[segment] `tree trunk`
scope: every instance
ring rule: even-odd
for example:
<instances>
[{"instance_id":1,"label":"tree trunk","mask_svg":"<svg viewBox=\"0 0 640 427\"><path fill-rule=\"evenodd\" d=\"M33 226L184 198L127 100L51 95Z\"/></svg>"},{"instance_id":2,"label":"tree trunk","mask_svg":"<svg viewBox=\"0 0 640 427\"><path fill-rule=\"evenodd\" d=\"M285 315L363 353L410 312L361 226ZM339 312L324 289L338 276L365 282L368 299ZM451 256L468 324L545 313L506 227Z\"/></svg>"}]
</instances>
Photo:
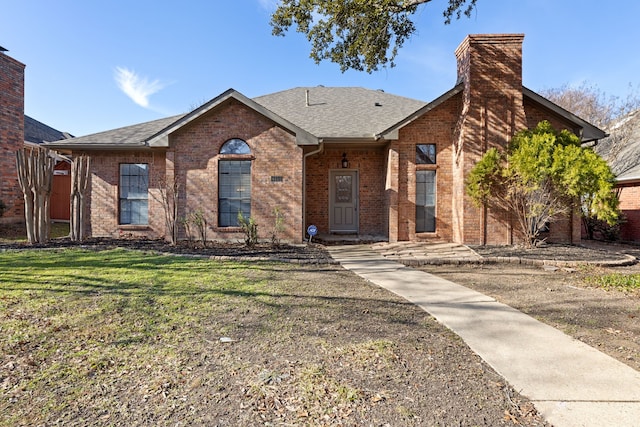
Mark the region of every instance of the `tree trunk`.
<instances>
[{"instance_id":1,"label":"tree trunk","mask_svg":"<svg viewBox=\"0 0 640 427\"><path fill-rule=\"evenodd\" d=\"M84 217L84 196L87 188L89 173L89 169L90 161L87 155L82 155L74 158L72 165L71 203L70 229L71 241L83 241L85 224Z\"/></svg>"},{"instance_id":2,"label":"tree trunk","mask_svg":"<svg viewBox=\"0 0 640 427\"><path fill-rule=\"evenodd\" d=\"M50 150L38 147L33 149L24 148L16 153L19 184L24 196L25 206L25 220L28 240L30 244L39 243L45 243L49 240L50 223L49 202L50 198L54 163L54 159L50 155Z\"/></svg>"}]
</instances>

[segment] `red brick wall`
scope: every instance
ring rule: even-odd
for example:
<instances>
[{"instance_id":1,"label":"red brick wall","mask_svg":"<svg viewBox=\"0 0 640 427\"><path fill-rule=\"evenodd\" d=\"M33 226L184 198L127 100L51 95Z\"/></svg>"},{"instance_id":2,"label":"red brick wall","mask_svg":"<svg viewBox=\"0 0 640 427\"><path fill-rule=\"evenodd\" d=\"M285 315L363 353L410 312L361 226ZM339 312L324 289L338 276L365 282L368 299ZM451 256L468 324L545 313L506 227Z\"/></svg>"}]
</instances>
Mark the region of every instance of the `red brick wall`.
<instances>
[{"instance_id":1,"label":"red brick wall","mask_svg":"<svg viewBox=\"0 0 640 427\"><path fill-rule=\"evenodd\" d=\"M128 152L104 152L100 153L86 153L91 156L90 177L85 205L87 222L86 234L95 237L137 237L160 238L165 236L164 213L160 200L158 189L164 180L165 161L163 152L146 153ZM119 214L118 210L119 200L118 188L119 184L119 171L121 163L145 163L149 165L149 225L119 225Z\"/></svg>"},{"instance_id":2,"label":"red brick wall","mask_svg":"<svg viewBox=\"0 0 640 427\"><path fill-rule=\"evenodd\" d=\"M453 214L451 201L454 196L453 156L453 137L460 112L462 97L458 95L435 108L405 127L400 132L400 138L397 144L399 150L398 207L398 225L397 240L443 239L448 240L453 240L453 232L451 219ZM415 233L416 169L434 169L431 165L416 165L416 144L436 144L436 233Z\"/></svg>"},{"instance_id":3,"label":"red brick wall","mask_svg":"<svg viewBox=\"0 0 640 427\"><path fill-rule=\"evenodd\" d=\"M202 210L205 216L208 240L243 240L244 236L240 228L218 228L218 164L220 147L230 138L239 138L246 141L252 151L252 216L257 220L259 239L270 239L275 225L274 207L279 208L284 218L284 229L279 236L283 241L300 241L303 237L301 200L302 150L295 145L295 137L277 127L270 121L233 100L220 110L209 113L181 129L171 136L169 152L113 152L91 153L91 168L90 195L87 201L88 234L94 236L124 237L143 236L151 238L166 237L163 206L158 192L175 174L179 183L179 217L183 218L196 210ZM118 225L118 188L120 163L148 163L150 167L149 200L149 226ZM282 176L282 182L272 182L271 176ZM180 238L186 238L185 230L180 227Z\"/></svg>"},{"instance_id":4,"label":"red brick wall","mask_svg":"<svg viewBox=\"0 0 640 427\"><path fill-rule=\"evenodd\" d=\"M544 120L549 121L556 130L566 129L578 135L579 129L572 127L572 124L567 121L553 112L525 98L524 103L526 117L527 127L531 129L535 128L539 122Z\"/></svg>"},{"instance_id":5,"label":"red brick wall","mask_svg":"<svg viewBox=\"0 0 640 427\"><path fill-rule=\"evenodd\" d=\"M640 241L640 186L635 185L633 186L625 186L620 188L619 201L620 199L620 209L624 215L626 222L621 227L621 232L620 239L628 241Z\"/></svg>"},{"instance_id":6,"label":"red brick wall","mask_svg":"<svg viewBox=\"0 0 640 427\"><path fill-rule=\"evenodd\" d=\"M8 209L0 219L4 222L15 222L24 220L24 207L23 196L18 184L16 168L16 152L23 147L24 141L24 71L25 65L0 52L0 198Z\"/></svg>"},{"instance_id":7,"label":"red brick wall","mask_svg":"<svg viewBox=\"0 0 640 427\"><path fill-rule=\"evenodd\" d=\"M198 209L204 210L208 228L207 236L211 239L244 239L240 228L218 228L218 165L220 148L229 139L238 138L247 142L252 152L252 197L251 216L255 218L260 239L270 238L275 226L275 208L279 208L286 224L280 236L282 240L299 241L303 238L302 209L302 149L295 144L295 137L278 127L274 123L238 102L232 100L227 105L200 118L176 132L170 141L175 157L175 172L182 189L179 214L181 218ZM272 182L271 176L282 177L282 182Z\"/></svg>"}]
</instances>

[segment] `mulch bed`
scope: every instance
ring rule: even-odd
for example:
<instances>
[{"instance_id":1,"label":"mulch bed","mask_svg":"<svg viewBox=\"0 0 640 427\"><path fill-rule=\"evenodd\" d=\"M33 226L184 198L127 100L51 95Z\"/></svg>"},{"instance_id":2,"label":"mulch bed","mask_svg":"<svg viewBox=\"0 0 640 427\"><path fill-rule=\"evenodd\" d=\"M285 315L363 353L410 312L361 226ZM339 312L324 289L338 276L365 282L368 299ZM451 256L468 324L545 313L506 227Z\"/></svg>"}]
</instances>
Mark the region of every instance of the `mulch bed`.
<instances>
[{"instance_id":1,"label":"mulch bed","mask_svg":"<svg viewBox=\"0 0 640 427\"><path fill-rule=\"evenodd\" d=\"M51 239L47 244L40 244L30 245L25 242L0 242L0 250L18 250L42 248L77 248L101 250L119 247L133 250L150 251L183 255L199 256L217 259L225 259L229 258L250 260L279 261L284 261L302 263L335 263L323 246L314 243L296 245L284 244L274 245L267 243L260 243L250 248L243 243L208 241L206 246L192 242L180 242L173 246L163 240L143 239L129 239L89 238L82 242L74 242L67 238Z\"/></svg>"},{"instance_id":2,"label":"mulch bed","mask_svg":"<svg viewBox=\"0 0 640 427\"><path fill-rule=\"evenodd\" d=\"M517 246L484 246L472 247L477 253L484 257L515 257L527 259L546 260L577 261L610 261L619 260L621 256L619 252L610 250L589 248L583 246L554 244L542 247L528 248Z\"/></svg>"}]
</instances>

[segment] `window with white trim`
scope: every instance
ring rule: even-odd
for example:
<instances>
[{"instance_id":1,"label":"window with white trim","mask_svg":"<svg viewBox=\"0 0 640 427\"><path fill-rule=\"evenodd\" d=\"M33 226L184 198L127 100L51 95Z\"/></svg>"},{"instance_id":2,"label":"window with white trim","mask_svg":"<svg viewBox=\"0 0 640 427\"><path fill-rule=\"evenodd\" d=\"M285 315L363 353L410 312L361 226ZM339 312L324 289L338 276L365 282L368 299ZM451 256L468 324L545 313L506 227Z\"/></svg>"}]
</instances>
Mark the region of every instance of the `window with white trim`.
<instances>
[{"instance_id":1,"label":"window with white trim","mask_svg":"<svg viewBox=\"0 0 640 427\"><path fill-rule=\"evenodd\" d=\"M148 199L149 169L148 164L137 163L131 164L120 164L119 191L119 224L124 225L148 225Z\"/></svg>"}]
</instances>

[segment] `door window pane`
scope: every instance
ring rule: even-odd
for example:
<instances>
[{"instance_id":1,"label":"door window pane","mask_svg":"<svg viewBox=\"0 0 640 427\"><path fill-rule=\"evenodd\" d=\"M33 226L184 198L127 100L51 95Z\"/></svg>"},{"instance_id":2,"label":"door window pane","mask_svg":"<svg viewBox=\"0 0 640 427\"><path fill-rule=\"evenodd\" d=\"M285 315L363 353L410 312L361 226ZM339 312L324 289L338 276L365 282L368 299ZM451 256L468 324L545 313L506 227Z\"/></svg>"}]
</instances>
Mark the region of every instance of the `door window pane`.
<instances>
[{"instance_id":1,"label":"door window pane","mask_svg":"<svg viewBox=\"0 0 640 427\"><path fill-rule=\"evenodd\" d=\"M340 203L352 203L352 175L335 175L335 202Z\"/></svg>"}]
</instances>

